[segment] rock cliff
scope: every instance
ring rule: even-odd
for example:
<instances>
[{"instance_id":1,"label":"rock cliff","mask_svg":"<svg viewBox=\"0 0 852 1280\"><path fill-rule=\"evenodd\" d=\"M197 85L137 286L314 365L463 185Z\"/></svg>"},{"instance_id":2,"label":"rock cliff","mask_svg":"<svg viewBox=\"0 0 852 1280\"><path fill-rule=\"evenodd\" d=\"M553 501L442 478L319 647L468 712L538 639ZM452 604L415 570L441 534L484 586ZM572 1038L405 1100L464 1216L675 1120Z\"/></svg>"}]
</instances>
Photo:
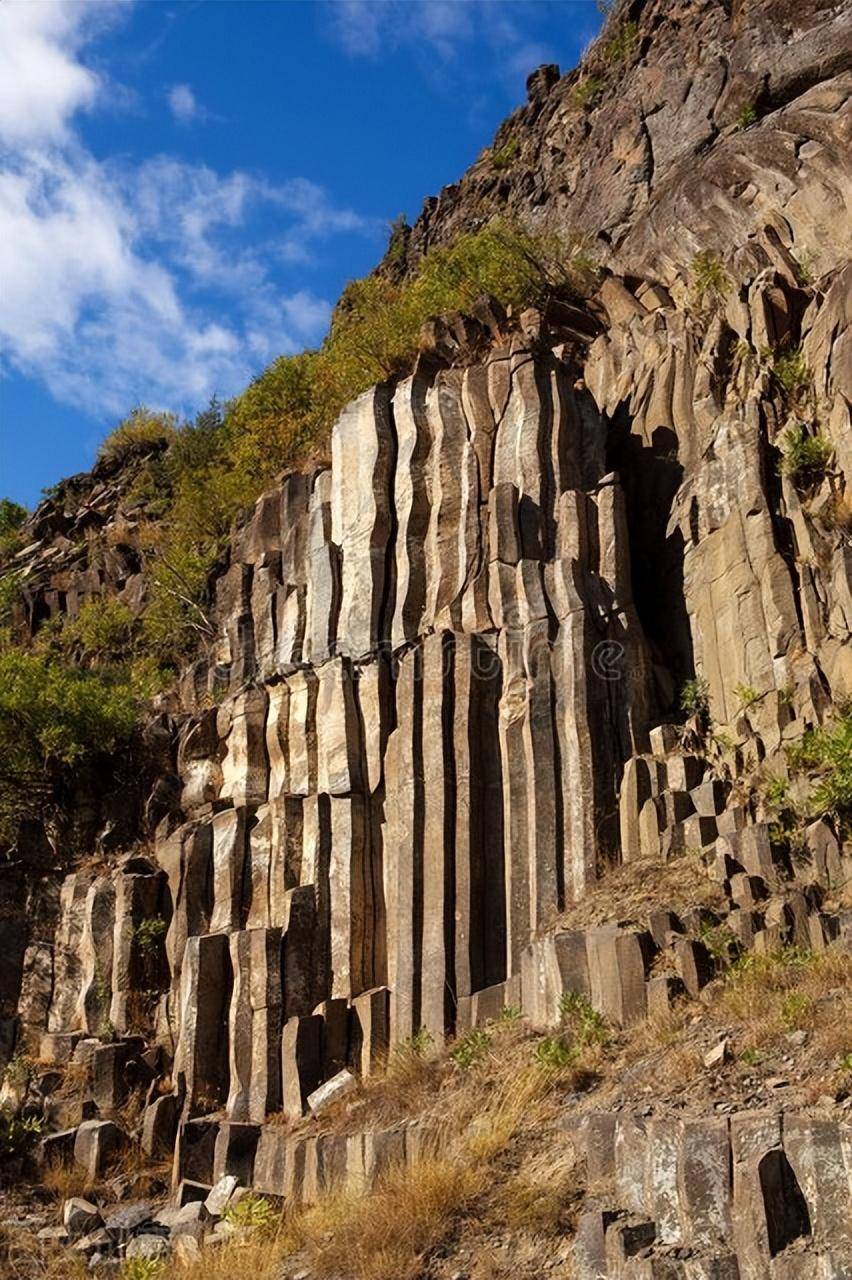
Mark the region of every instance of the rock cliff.
<instances>
[{"instance_id":1,"label":"rock cliff","mask_svg":"<svg viewBox=\"0 0 852 1280\"><path fill-rule=\"evenodd\" d=\"M791 859L753 782L758 768L784 770L784 752L852 695L850 350L848 4L662 4L651 0L619 9L580 69L563 77L546 67L530 78L529 99L459 184L428 203L389 270L407 271L424 250L502 209L593 241L604 274L577 315L527 313L488 331L485 352L453 359L432 341L411 374L375 387L346 408L333 430L331 467L283 477L239 528L212 584L214 641L157 708L146 733L155 769L129 786L132 833L104 840L102 795L94 809L91 859L30 878L18 859L2 981L4 1054L85 1065L88 1086L73 1104L42 1088L46 1159L74 1159L95 1175L126 1137L115 1120L132 1095L140 1100L138 1141L149 1156L177 1144L174 1179L206 1184L227 1173L269 1195L303 1196L320 1141L265 1122L282 1112L296 1123L324 1083L379 1072L389 1051L426 1033L438 1046L516 1005L539 1028L558 1022L561 995L578 991L615 1026L631 1026L708 985L714 970L697 921L679 920L660 900L656 920L573 922L571 915L616 868L644 858L652 868L689 854L720 894L715 914L741 950L849 948L849 848L836 821L811 821L800 860ZM760 1124L746 1114L671 1131L622 1113L587 1122L587 1159L616 1177L612 1202L582 1218L574 1260L578 1276L841 1276L852 1263L843 1231L846 1124L789 1114ZM108 593L145 608L125 479L102 473L43 505L29 523L23 627ZM825 465L803 476L786 456L800 432L826 443ZM327 1153L312 1188L352 1174L345 1145ZM707 703L678 725L678 691L697 675ZM807 1241L800 1270L772 1269L791 1241ZM511 167L495 170L494 153L513 142ZM626 49L617 60L604 49L621 31Z\"/></svg>"}]
</instances>

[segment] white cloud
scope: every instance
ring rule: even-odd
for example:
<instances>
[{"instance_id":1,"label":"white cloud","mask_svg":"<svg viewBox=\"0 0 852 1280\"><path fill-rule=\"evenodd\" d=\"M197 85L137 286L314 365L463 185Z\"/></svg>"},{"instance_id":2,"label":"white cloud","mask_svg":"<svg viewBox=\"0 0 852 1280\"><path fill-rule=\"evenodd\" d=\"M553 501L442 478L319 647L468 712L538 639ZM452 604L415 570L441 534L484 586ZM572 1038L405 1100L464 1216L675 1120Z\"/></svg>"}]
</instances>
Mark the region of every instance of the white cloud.
<instances>
[{"instance_id":1,"label":"white cloud","mask_svg":"<svg viewBox=\"0 0 852 1280\"><path fill-rule=\"evenodd\" d=\"M233 394L270 358L318 340L328 323L330 305L303 286L286 292L275 276L284 260L306 260L319 237L363 230L367 224L350 210L335 208L321 187L300 178L276 185L240 170L224 174L162 155L134 165L119 159L100 161L87 150L74 126L74 115L103 97L104 83L81 61L94 6L61 3L30 5L0 2L0 137L5 145L0 180L0 370L13 368L44 383L55 397L99 415L123 413L135 401L189 411L214 393ZM254 219L263 218L264 232L257 234Z\"/></svg>"},{"instance_id":2,"label":"white cloud","mask_svg":"<svg viewBox=\"0 0 852 1280\"><path fill-rule=\"evenodd\" d=\"M175 84L168 92L168 103L173 116L179 124L187 125L195 121L207 118L207 112L198 102L192 88L186 84Z\"/></svg>"},{"instance_id":3,"label":"white cloud","mask_svg":"<svg viewBox=\"0 0 852 1280\"><path fill-rule=\"evenodd\" d=\"M69 117L78 110L92 106L100 88L99 77L76 59L75 53L83 39L88 15L82 6L63 3L33 3L28 0L5 0L0 6L0 138L4 143L13 145L60 140L65 137Z\"/></svg>"}]
</instances>

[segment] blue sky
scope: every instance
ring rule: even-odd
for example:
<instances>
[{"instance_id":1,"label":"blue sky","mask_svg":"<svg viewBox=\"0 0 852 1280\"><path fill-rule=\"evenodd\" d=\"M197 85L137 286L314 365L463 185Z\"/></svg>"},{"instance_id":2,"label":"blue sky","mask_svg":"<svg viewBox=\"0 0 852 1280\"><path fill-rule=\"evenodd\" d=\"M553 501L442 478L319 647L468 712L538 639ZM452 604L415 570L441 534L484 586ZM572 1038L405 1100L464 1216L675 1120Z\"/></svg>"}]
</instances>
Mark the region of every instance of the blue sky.
<instances>
[{"instance_id":1,"label":"blue sky","mask_svg":"<svg viewBox=\"0 0 852 1280\"><path fill-rule=\"evenodd\" d=\"M601 23L593 0L187 0L178 3L120 0L4 0L0 5L0 493L32 506L44 487L91 464L98 441L137 402L189 415L214 395L231 396L278 354L316 344L324 334L331 306L348 278L366 273L382 255L390 219L403 212L413 221L425 197L461 175L509 111L524 99L524 78L542 60L573 66Z\"/></svg>"}]
</instances>

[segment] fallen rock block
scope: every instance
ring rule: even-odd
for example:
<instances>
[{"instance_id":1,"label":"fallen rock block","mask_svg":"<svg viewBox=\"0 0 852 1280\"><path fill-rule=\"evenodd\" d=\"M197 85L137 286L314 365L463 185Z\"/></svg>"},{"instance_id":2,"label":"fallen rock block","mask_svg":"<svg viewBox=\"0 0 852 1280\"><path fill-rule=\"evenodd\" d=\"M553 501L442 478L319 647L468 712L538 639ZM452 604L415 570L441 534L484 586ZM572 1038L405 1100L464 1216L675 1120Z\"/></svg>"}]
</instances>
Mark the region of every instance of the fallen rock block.
<instances>
[{"instance_id":1,"label":"fallen rock block","mask_svg":"<svg viewBox=\"0 0 852 1280\"><path fill-rule=\"evenodd\" d=\"M168 1257L171 1252L170 1242L165 1236L144 1233L135 1236L128 1242L125 1253L125 1258L132 1261L134 1259L155 1260Z\"/></svg>"},{"instance_id":2,"label":"fallen rock block","mask_svg":"<svg viewBox=\"0 0 852 1280\"><path fill-rule=\"evenodd\" d=\"M307 1099L308 1106L314 1115L318 1115L329 1106L341 1100L355 1091L357 1087L357 1079L348 1069L344 1069L313 1091Z\"/></svg>"},{"instance_id":3,"label":"fallen rock block","mask_svg":"<svg viewBox=\"0 0 852 1280\"><path fill-rule=\"evenodd\" d=\"M237 1177L231 1174L226 1174L217 1181L205 1200L205 1207L210 1216L221 1217L229 1203L239 1183Z\"/></svg>"},{"instance_id":4,"label":"fallen rock block","mask_svg":"<svg viewBox=\"0 0 852 1280\"><path fill-rule=\"evenodd\" d=\"M173 1218L170 1229L172 1238L184 1235L191 1236L200 1242L212 1225L212 1217L206 1207L206 1202L198 1200L193 1200L184 1205Z\"/></svg>"},{"instance_id":5,"label":"fallen rock block","mask_svg":"<svg viewBox=\"0 0 852 1280\"><path fill-rule=\"evenodd\" d=\"M80 1197L72 1197L65 1202L63 1209L63 1225L70 1237L75 1238L84 1236L103 1225L101 1214L96 1205Z\"/></svg>"},{"instance_id":6,"label":"fallen rock block","mask_svg":"<svg viewBox=\"0 0 852 1280\"><path fill-rule=\"evenodd\" d=\"M703 1060L704 1066L708 1069L714 1069L721 1066L730 1059L730 1049L728 1039L724 1038L716 1045L704 1054Z\"/></svg>"},{"instance_id":7,"label":"fallen rock block","mask_svg":"<svg viewBox=\"0 0 852 1280\"><path fill-rule=\"evenodd\" d=\"M125 1241L128 1237L137 1232L141 1225L152 1222L152 1217L150 1205L144 1202L123 1206L109 1214L104 1220L103 1226L116 1241Z\"/></svg>"}]
</instances>

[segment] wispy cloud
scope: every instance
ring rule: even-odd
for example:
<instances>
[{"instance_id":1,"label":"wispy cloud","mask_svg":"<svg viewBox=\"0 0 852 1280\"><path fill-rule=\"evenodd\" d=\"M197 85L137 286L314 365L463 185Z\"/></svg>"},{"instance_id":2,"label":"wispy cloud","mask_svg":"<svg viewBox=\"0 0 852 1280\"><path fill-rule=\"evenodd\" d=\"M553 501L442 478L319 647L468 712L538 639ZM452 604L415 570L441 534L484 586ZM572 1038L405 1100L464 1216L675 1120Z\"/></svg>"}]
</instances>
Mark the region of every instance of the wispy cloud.
<instances>
[{"instance_id":1,"label":"wispy cloud","mask_svg":"<svg viewBox=\"0 0 852 1280\"><path fill-rule=\"evenodd\" d=\"M189 410L215 392L227 395L240 388L264 361L318 340L328 322L329 303L302 285L287 292L276 275L283 261L307 260L322 237L370 229L353 211L335 206L321 187L301 177L276 185L244 171L222 172L161 155L138 164L97 158L87 149L74 123L77 112L110 105L110 86L84 63L84 51L97 23L108 20L110 5L6 0L0 6L0 279L0 368L13 368L44 383L56 398L98 414L120 413L136 401ZM176 108L190 118L189 98Z\"/></svg>"},{"instance_id":2,"label":"wispy cloud","mask_svg":"<svg viewBox=\"0 0 852 1280\"><path fill-rule=\"evenodd\" d=\"M171 87L167 95L168 104L171 112L176 122L182 125L187 125L207 119L209 114L206 110L198 101L192 88L188 84L182 83Z\"/></svg>"},{"instance_id":3,"label":"wispy cloud","mask_svg":"<svg viewBox=\"0 0 852 1280\"><path fill-rule=\"evenodd\" d=\"M444 76L449 65L459 70L465 48L475 41L493 52L493 72L506 88L516 93L524 78L535 66L554 57L550 41L531 39L527 33L535 10L542 16L551 11L546 4L533 5L530 0L330 0L325 8L332 36L347 53L354 57L377 58L402 48L408 48L420 62L425 74L434 81ZM444 79L447 88L458 88Z\"/></svg>"}]
</instances>

